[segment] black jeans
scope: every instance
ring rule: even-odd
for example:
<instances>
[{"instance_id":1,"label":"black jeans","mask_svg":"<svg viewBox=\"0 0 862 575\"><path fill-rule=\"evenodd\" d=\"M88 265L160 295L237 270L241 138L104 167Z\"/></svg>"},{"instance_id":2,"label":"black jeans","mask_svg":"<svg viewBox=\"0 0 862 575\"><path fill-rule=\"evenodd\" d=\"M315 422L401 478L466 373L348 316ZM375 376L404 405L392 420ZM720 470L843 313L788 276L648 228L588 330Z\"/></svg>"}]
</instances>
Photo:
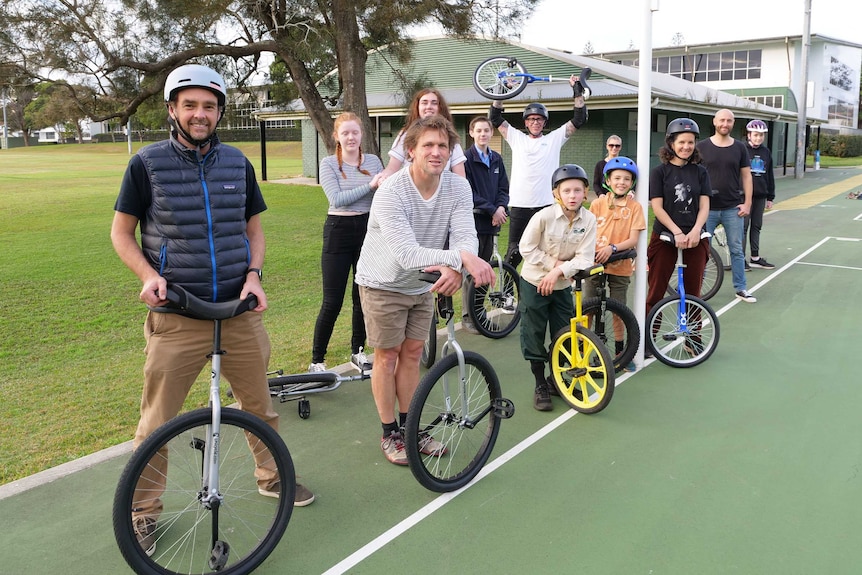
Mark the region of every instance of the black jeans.
<instances>
[{"instance_id":1,"label":"black jeans","mask_svg":"<svg viewBox=\"0 0 862 575\"><path fill-rule=\"evenodd\" d=\"M750 255L754 257L759 257L760 253L760 236L767 199L766 197L753 197L750 214L744 218L743 255L746 250L746 240L750 241Z\"/></svg>"},{"instance_id":2,"label":"black jeans","mask_svg":"<svg viewBox=\"0 0 862 575\"><path fill-rule=\"evenodd\" d=\"M323 300L315 326L313 341L312 363L323 363L335 324L342 307L346 288L351 269L355 276L356 266L367 229L368 214L354 216L340 216L328 215L324 225L321 265L323 284ZM354 280L352 284L352 326L351 349L354 354L365 344L366 334L358 287Z\"/></svg>"},{"instance_id":3,"label":"black jeans","mask_svg":"<svg viewBox=\"0 0 862 575\"><path fill-rule=\"evenodd\" d=\"M517 269L522 260L518 247L519 242L530 220L535 214L546 206L533 208L515 207L509 207L509 235L507 252L504 259L508 263Z\"/></svg>"}]
</instances>

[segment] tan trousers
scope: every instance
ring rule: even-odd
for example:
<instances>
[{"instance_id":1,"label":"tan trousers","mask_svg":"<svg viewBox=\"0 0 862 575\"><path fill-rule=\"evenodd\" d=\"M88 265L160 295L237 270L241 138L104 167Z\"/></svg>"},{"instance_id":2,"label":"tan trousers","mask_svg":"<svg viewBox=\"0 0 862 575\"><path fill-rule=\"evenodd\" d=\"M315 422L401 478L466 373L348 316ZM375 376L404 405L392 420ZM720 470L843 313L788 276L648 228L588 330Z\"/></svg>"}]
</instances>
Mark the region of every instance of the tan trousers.
<instances>
[{"instance_id":1,"label":"tan trousers","mask_svg":"<svg viewBox=\"0 0 862 575\"><path fill-rule=\"evenodd\" d=\"M174 314L149 312L144 325L146 362L144 368L144 384L140 409L141 414L134 440L135 449L156 429L179 413L191 387L208 361L208 356L212 351L214 322L206 320L197 320ZM273 410L266 373L270 357L270 341L259 313L248 312L222 322L221 348L227 352L222 357L221 368L222 376L228 380L240 408L260 418L278 432L278 414ZM157 517L162 511L161 497L167 470L167 451L154 457L139 480L135 496L133 515ZM275 466L265 447L250 445L256 460L255 475L259 486L268 489L274 486L277 473Z\"/></svg>"}]
</instances>

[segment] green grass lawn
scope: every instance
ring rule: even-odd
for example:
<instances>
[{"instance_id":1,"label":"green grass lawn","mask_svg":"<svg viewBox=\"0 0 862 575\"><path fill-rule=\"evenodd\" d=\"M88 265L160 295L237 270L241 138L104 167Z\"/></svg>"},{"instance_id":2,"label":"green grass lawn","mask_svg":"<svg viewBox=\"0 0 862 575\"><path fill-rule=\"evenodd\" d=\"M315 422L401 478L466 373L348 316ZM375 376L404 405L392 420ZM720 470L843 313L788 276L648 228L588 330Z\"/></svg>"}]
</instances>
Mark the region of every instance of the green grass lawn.
<instances>
[{"instance_id":1,"label":"green grass lawn","mask_svg":"<svg viewBox=\"0 0 862 575\"><path fill-rule=\"evenodd\" d=\"M142 323L146 310L138 299L139 281L116 257L109 238L114 203L128 158L126 143L47 146L0 151L0 264L3 276L0 293L0 485L129 439L137 421L144 356ZM319 187L263 183L262 187L269 209L262 217L268 245L265 281L271 308L265 315L273 346L272 366L292 371L305 370L309 362L313 326L320 303L320 257L322 225L326 214L326 199ZM300 143L270 142L267 149L270 180L301 174ZM327 359L332 365L346 361L349 353L349 313L340 317ZM206 405L206 380L203 376L186 406ZM240 144L260 174L259 143Z\"/></svg>"}]
</instances>

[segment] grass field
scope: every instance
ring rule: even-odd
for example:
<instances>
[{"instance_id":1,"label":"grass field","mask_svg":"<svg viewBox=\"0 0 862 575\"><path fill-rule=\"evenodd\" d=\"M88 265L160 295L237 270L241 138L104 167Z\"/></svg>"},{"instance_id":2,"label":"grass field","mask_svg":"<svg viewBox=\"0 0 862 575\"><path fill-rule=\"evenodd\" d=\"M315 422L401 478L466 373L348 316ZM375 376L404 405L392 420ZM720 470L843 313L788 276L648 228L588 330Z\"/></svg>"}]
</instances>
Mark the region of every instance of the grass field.
<instances>
[{"instance_id":1,"label":"grass field","mask_svg":"<svg viewBox=\"0 0 862 575\"><path fill-rule=\"evenodd\" d=\"M108 144L45 146L0 151L0 268L3 274L0 299L0 485L129 439L136 423L142 377L144 305L138 301L139 282L114 253L109 236L114 203L128 157L126 144ZM313 326L320 303L319 255L327 201L317 186L261 184L269 209L262 217L268 246L264 284L271 304L266 319L273 345L272 366L300 372L309 364ZM300 143L270 143L267 150L269 179L278 179L301 174ZM349 353L349 314L341 314L328 356L330 364L345 362ZM189 398L188 407L206 405L205 377ZM240 144L260 174L259 144Z\"/></svg>"}]
</instances>

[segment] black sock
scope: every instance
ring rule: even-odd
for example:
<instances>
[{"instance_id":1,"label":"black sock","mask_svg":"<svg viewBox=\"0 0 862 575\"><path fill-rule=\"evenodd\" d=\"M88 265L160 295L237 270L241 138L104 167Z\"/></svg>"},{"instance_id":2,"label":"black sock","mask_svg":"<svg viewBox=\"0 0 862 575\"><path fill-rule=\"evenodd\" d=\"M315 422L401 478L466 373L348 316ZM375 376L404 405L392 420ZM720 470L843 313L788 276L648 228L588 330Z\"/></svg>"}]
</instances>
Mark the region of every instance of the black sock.
<instances>
[{"instance_id":1,"label":"black sock","mask_svg":"<svg viewBox=\"0 0 862 575\"><path fill-rule=\"evenodd\" d=\"M384 438L388 437L394 433L397 433L399 430L399 425L395 422L390 423L382 423L383 433Z\"/></svg>"},{"instance_id":2,"label":"black sock","mask_svg":"<svg viewBox=\"0 0 862 575\"><path fill-rule=\"evenodd\" d=\"M531 372L533 373L536 383L536 388L542 387L546 385L546 381L544 373L545 371L545 366L544 362L538 361L530 361Z\"/></svg>"},{"instance_id":3,"label":"black sock","mask_svg":"<svg viewBox=\"0 0 862 575\"><path fill-rule=\"evenodd\" d=\"M615 354L618 355L623 351L624 343L623 341L615 341Z\"/></svg>"},{"instance_id":4,"label":"black sock","mask_svg":"<svg viewBox=\"0 0 862 575\"><path fill-rule=\"evenodd\" d=\"M399 412L399 424L402 429L405 425L407 417L407 413L405 413Z\"/></svg>"}]
</instances>

